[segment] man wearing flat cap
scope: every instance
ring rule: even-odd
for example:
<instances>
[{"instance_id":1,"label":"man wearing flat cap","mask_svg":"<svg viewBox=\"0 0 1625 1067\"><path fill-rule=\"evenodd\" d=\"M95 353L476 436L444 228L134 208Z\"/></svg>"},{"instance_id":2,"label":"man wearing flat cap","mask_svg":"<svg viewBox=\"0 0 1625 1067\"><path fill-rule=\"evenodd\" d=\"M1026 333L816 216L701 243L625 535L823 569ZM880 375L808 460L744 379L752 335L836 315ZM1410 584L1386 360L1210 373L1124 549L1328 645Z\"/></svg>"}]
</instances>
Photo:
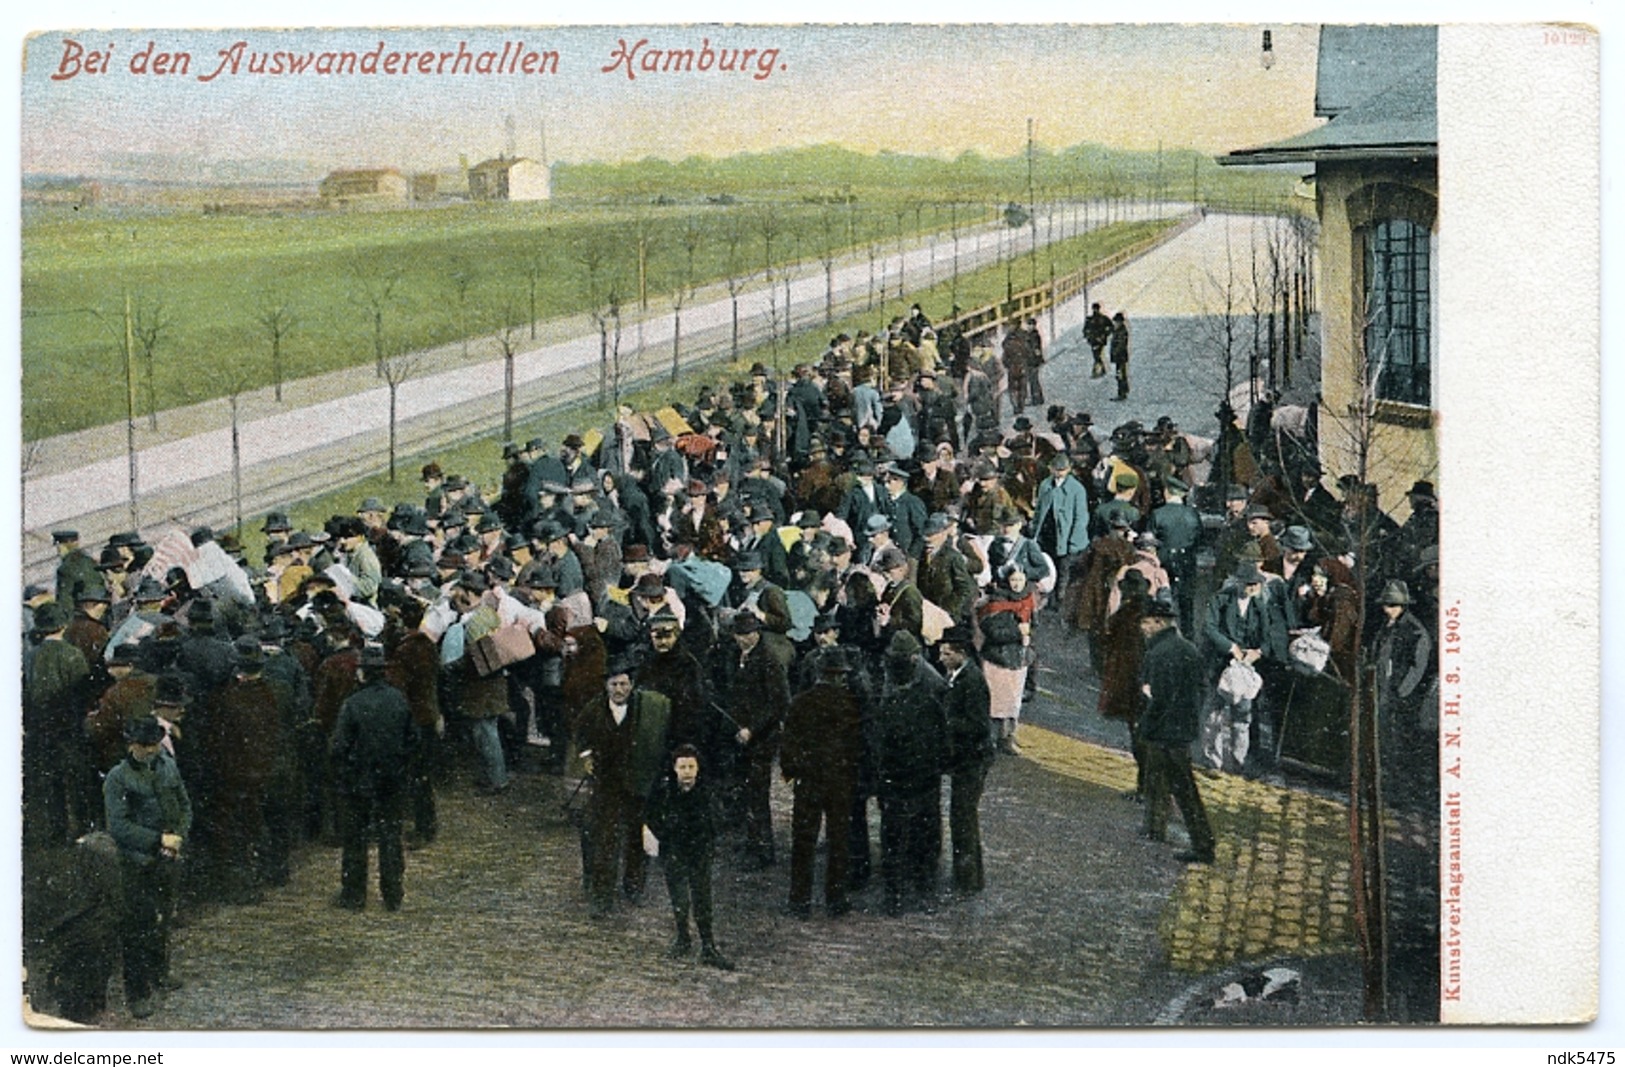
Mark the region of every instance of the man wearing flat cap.
<instances>
[{"instance_id":1,"label":"man wearing flat cap","mask_svg":"<svg viewBox=\"0 0 1625 1067\"><path fill-rule=\"evenodd\" d=\"M123 905L121 928L125 1000L133 1016L146 1019L157 1009L160 990L170 986L168 940L175 908L177 865L192 823L192 803L173 759L161 749L165 729L151 715L131 719L125 731L129 755L109 772L101 788L106 825L119 850Z\"/></svg>"}]
</instances>

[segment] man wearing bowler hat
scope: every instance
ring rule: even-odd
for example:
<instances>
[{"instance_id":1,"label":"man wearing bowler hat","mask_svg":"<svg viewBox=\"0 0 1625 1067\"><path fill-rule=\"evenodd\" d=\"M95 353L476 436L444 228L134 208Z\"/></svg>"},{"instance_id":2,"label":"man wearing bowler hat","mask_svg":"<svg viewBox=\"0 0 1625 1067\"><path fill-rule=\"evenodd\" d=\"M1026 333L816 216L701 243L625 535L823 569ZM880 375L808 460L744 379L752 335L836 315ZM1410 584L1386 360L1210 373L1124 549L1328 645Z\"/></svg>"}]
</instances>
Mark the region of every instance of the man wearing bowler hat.
<instances>
[{"instance_id":1,"label":"man wearing bowler hat","mask_svg":"<svg viewBox=\"0 0 1625 1067\"><path fill-rule=\"evenodd\" d=\"M1140 625L1147 642L1141 672L1144 707L1139 720L1141 741L1146 761L1146 811L1144 833L1153 841L1165 840L1169 795L1177 804L1191 843L1189 850L1176 856L1182 863L1211 864L1215 857L1215 839L1191 770L1190 745L1197 738L1206 690L1201 653L1178 632L1175 607L1165 599L1152 599L1147 605Z\"/></svg>"},{"instance_id":2,"label":"man wearing bowler hat","mask_svg":"<svg viewBox=\"0 0 1625 1067\"><path fill-rule=\"evenodd\" d=\"M384 679L388 661L381 645L368 644L362 649L357 676L360 687L343 702L329 749L340 802L342 853L341 890L335 904L346 909L361 910L366 904L368 875L367 837L370 828L378 841L380 890L386 910L399 910L404 896L403 813L418 736L407 698Z\"/></svg>"}]
</instances>

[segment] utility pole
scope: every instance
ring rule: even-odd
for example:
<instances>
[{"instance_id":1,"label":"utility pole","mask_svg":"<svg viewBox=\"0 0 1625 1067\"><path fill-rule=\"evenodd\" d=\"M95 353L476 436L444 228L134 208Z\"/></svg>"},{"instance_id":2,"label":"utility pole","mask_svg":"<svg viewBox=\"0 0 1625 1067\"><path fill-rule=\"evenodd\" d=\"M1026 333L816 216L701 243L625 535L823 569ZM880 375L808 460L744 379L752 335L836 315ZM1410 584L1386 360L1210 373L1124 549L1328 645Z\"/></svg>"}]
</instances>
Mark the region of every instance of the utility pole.
<instances>
[{"instance_id":1,"label":"utility pole","mask_svg":"<svg viewBox=\"0 0 1625 1067\"><path fill-rule=\"evenodd\" d=\"M136 397L133 356L133 331L131 299L128 289L124 294L124 306L123 323L124 327L123 348L127 389L127 416L126 425L128 468L129 509L132 528L139 528L138 497L138 463L135 439Z\"/></svg>"},{"instance_id":2,"label":"utility pole","mask_svg":"<svg viewBox=\"0 0 1625 1067\"><path fill-rule=\"evenodd\" d=\"M1035 120L1030 116L1027 121L1027 160L1028 208L1030 233L1031 283L1035 288L1037 284L1036 262L1037 244L1037 232L1034 176L1035 160L1034 128Z\"/></svg>"}]
</instances>

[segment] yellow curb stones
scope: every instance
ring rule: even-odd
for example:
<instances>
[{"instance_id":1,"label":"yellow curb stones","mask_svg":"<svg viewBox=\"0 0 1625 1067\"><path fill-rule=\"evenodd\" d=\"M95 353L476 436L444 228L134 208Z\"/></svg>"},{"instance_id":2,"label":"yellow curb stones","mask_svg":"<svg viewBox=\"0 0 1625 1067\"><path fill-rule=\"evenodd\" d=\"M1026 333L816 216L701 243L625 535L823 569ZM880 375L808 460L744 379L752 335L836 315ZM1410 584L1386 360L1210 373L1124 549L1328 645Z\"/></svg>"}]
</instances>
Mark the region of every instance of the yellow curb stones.
<instances>
[{"instance_id":1,"label":"yellow curb stones","mask_svg":"<svg viewBox=\"0 0 1625 1067\"><path fill-rule=\"evenodd\" d=\"M1342 804L1297 791L1229 775L1198 775L1197 781L1218 841L1214 865L1190 865L1181 877L1162 920L1161 931L1173 968L1200 973L1237 961L1284 955L1322 955L1353 948L1346 809ZM1020 740L1026 758L1055 773L1120 792L1135 788L1135 764L1129 755L1030 725L1022 725Z\"/></svg>"}]
</instances>

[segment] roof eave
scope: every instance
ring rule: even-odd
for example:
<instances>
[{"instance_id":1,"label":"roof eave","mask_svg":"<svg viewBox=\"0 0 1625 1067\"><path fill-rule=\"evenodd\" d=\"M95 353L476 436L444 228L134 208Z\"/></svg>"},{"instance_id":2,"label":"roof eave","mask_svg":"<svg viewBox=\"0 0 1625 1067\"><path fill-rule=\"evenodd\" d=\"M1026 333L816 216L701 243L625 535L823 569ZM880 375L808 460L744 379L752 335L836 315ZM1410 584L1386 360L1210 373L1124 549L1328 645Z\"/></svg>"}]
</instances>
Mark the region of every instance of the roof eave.
<instances>
[{"instance_id":1,"label":"roof eave","mask_svg":"<svg viewBox=\"0 0 1625 1067\"><path fill-rule=\"evenodd\" d=\"M1436 142L1392 145L1323 146L1297 148L1266 148L1238 150L1216 158L1220 166L1258 166L1280 164L1324 163L1345 161L1437 158L1438 150Z\"/></svg>"}]
</instances>

